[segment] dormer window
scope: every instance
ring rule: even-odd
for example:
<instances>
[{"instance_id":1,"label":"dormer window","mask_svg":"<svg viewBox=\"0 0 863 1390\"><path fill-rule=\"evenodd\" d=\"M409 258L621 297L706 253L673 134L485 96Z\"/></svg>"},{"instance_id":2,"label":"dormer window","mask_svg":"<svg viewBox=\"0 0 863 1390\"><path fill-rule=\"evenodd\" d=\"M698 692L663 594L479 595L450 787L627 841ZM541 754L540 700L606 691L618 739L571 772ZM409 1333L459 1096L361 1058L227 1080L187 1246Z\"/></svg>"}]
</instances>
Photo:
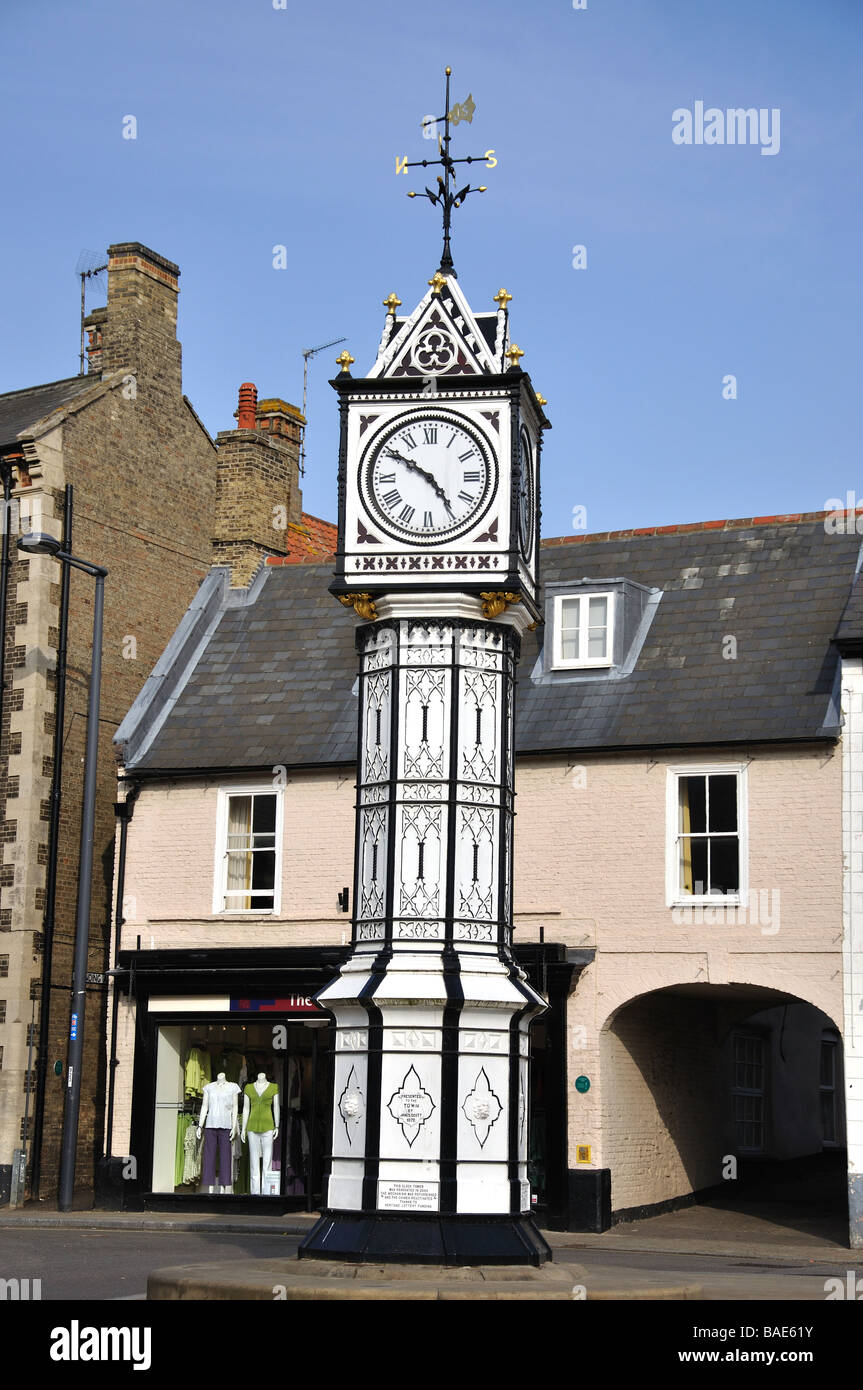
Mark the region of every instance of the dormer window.
<instances>
[{"instance_id":1,"label":"dormer window","mask_svg":"<svg viewBox=\"0 0 863 1390\"><path fill-rule=\"evenodd\" d=\"M577 579L554 579L546 583L544 605L544 642L531 678L534 682L564 684L573 682L602 683L611 680L626 679L635 667L661 598L661 592L625 578L583 576Z\"/></svg>"},{"instance_id":2,"label":"dormer window","mask_svg":"<svg viewBox=\"0 0 863 1390\"><path fill-rule=\"evenodd\" d=\"M567 669L611 666L613 657L614 591L588 591L575 594L558 594L554 600L553 638L554 648L553 669Z\"/></svg>"}]
</instances>

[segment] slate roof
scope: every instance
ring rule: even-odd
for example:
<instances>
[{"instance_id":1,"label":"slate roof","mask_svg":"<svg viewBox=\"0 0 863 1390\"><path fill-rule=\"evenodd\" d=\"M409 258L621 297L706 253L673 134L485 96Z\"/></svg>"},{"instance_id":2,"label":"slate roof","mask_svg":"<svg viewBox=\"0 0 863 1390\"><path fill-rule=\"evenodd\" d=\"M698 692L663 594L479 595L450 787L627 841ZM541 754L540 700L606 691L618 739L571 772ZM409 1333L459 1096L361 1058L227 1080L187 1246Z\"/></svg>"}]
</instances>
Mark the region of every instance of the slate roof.
<instances>
[{"instance_id":1,"label":"slate roof","mask_svg":"<svg viewBox=\"0 0 863 1390\"><path fill-rule=\"evenodd\" d=\"M68 403L78 395L98 384L99 377L78 375L69 378L0 395L0 448L14 443L21 432Z\"/></svg>"},{"instance_id":2,"label":"slate roof","mask_svg":"<svg viewBox=\"0 0 863 1390\"><path fill-rule=\"evenodd\" d=\"M822 513L795 519L713 523L545 542L541 558L545 583L625 578L663 593L632 674L618 679L535 680L544 629L525 636L518 683L516 744L519 754L836 738L839 731L837 684L839 657L833 639L849 598L861 539L826 533ZM217 607L198 655L154 739L127 762L127 771L319 765L354 762L357 733L355 618L327 593L332 567L329 563L263 567L244 606ZM141 694L121 729L118 742L147 723ZM737 659L723 657L723 637L736 637ZM175 679L166 664L159 679Z\"/></svg>"}]
</instances>

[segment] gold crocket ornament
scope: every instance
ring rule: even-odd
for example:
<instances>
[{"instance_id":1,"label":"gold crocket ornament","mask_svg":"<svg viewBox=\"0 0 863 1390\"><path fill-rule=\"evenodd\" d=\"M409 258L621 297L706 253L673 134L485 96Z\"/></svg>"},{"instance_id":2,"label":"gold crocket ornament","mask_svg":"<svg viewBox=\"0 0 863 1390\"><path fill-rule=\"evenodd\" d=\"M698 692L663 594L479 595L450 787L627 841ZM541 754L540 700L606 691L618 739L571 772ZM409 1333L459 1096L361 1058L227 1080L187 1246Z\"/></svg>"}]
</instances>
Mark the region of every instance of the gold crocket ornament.
<instances>
[{"instance_id":1,"label":"gold crocket ornament","mask_svg":"<svg viewBox=\"0 0 863 1390\"><path fill-rule=\"evenodd\" d=\"M345 607L353 607L358 617L368 621L377 621L378 615L375 603L371 595L364 592L337 595L339 600Z\"/></svg>"},{"instance_id":2,"label":"gold crocket ornament","mask_svg":"<svg viewBox=\"0 0 863 1390\"><path fill-rule=\"evenodd\" d=\"M521 598L520 592L496 591L494 592L480 592L480 598L482 602L482 611L485 618L490 620L495 618L507 608L509 604L519 602Z\"/></svg>"}]
</instances>

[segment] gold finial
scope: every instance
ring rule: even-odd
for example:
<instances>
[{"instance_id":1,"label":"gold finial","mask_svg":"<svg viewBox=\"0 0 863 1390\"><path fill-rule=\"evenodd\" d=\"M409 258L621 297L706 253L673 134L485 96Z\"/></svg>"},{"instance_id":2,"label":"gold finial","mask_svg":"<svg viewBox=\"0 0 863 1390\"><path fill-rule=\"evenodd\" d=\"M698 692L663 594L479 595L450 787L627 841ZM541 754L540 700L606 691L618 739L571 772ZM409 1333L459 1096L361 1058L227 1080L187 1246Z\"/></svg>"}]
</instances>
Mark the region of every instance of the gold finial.
<instances>
[{"instance_id":1,"label":"gold finial","mask_svg":"<svg viewBox=\"0 0 863 1390\"><path fill-rule=\"evenodd\" d=\"M498 304L499 310L505 309L507 303L512 300L512 295L507 292L504 288L501 288L493 298Z\"/></svg>"},{"instance_id":2,"label":"gold finial","mask_svg":"<svg viewBox=\"0 0 863 1390\"><path fill-rule=\"evenodd\" d=\"M350 366L355 360L345 348L340 355L335 359L340 368L342 373L349 374Z\"/></svg>"},{"instance_id":3,"label":"gold finial","mask_svg":"<svg viewBox=\"0 0 863 1390\"><path fill-rule=\"evenodd\" d=\"M432 288L432 295L440 295L442 288L447 282L446 277L441 274L440 271L436 271L432 279L427 282Z\"/></svg>"},{"instance_id":4,"label":"gold finial","mask_svg":"<svg viewBox=\"0 0 863 1390\"><path fill-rule=\"evenodd\" d=\"M445 70L445 75L450 77L451 73L451 69L448 65Z\"/></svg>"},{"instance_id":5,"label":"gold finial","mask_svg":"<svg viewBox=\"0 0 863 1390\"><path fill-rule=\"evenodd\" d=\"M515 367L519 366L519 359L525 355L523 351L519 348L517 344L513 344L505 351L504 355L510 359L510 366Z\"/></svg>"},{"instance_id":6,"label":"gold finial","mask_svg":"<svg viewBox=\"0 0 863 1390\"><path fill-rule=\"evenodd\" d=\"M395 292L391 292L382 302L387 309L389 314L395 315L395 309L403 303L397 296Z\"/></svg>"},{"instance_id":7,"label":"gold finial","mask_svg":"<svg viewBox=\"0 0 863 1390\"><path fill-rule=\"evenodd\" d=\"M546 398L537 392L536 395L536 399L539 404L544 407L548 403Z\"/></svg>"}]
</instances>

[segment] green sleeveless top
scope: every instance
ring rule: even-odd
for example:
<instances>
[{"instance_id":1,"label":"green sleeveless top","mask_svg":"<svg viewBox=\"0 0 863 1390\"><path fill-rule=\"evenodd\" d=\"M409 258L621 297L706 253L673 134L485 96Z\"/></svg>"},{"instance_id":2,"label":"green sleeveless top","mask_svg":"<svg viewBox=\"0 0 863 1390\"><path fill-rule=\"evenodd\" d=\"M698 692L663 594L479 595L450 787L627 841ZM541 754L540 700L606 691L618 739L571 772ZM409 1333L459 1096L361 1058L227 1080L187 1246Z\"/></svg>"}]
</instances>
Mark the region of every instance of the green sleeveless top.
<instances>
[{"instance_id":1,"label":"green sleeveless top","mask_svg":"<svg viewBox=\"0 0 863 1390\"><path fill-rule=\"evenodd\" d=\"M250 1101L250 1112L246 1128L252 1133L262 1133L275 1129L275 1124L272 1107L272 1099L278 1092L278 1087L275 1082L271 1082L260 1096L251 1082L244 1087L244 1094Z\"/></svg>"}]
</instances>

